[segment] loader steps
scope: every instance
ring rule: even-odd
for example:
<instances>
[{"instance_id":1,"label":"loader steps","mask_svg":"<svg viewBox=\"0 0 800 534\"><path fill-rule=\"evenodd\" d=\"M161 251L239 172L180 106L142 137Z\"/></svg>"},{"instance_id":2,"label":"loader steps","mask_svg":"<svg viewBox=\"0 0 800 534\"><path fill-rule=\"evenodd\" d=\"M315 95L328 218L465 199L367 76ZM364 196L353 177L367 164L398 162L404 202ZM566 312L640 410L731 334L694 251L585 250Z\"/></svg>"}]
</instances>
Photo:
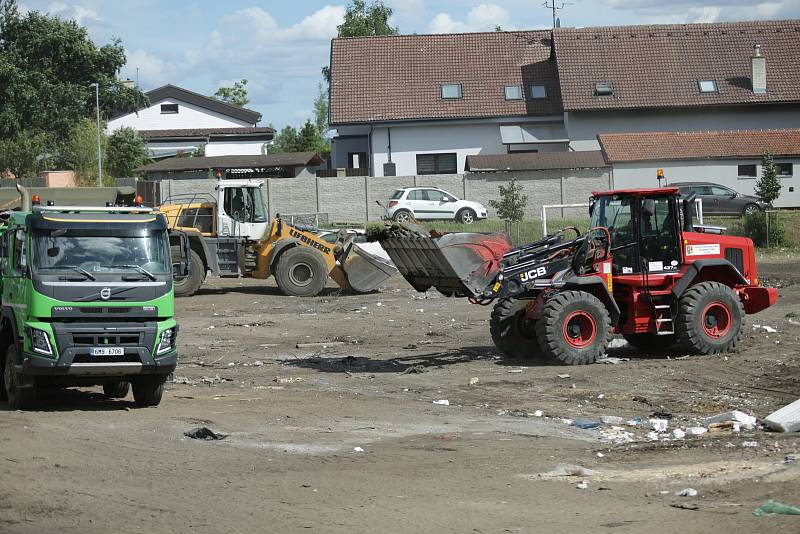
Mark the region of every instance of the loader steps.
<instances>
[{"instance_id":1,"label":"loader steps","mask_svg":"<svg viewBox=\"0 0 800 534\"><path fill-rule=\"evenodd\" d=\"M675 335L674 320L672 313L672 306L668 304L655 304L653 308L655 316L656 334L661 336L666 335Z\"/></svg>"}]
</instances>

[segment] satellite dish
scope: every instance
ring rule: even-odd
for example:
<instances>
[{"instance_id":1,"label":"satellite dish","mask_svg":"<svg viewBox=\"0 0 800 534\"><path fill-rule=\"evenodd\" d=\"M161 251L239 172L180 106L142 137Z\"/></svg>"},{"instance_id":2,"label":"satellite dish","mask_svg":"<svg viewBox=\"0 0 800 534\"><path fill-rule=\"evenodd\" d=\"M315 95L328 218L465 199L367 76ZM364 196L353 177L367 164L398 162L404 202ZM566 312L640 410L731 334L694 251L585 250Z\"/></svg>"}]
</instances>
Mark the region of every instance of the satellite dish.
<instances>
[{"instance_id":1,"label":"satellite dish","mask_svg":"<svg viewBox=\"0 0 800 534\"><path fill-rule=\"evenodd\" d=\"M558 28L562 27L561 26L560 18L557 18L556 21L555 27Z\"/></svg>"}]
</instances>

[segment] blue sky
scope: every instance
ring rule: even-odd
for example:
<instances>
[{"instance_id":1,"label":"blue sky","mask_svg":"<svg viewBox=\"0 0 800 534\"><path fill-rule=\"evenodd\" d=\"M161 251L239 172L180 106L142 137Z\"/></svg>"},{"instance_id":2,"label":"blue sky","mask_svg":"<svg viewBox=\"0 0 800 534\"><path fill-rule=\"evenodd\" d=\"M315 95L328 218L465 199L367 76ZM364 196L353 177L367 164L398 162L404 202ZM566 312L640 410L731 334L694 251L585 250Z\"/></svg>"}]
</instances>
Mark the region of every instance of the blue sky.
<instances>
[{"instance_id":1,"label":"blue sky","mask_svg":"<svg viewBox=\"0 0 800 534\"><path fill-rule=\"evenodd\" d=\"M127 0L123 1L83 0L18 0L23 9L35 9L77 20L88 28L92 38L101 45L119 37L127 50L128 62L121 75L136 79L137 66L141 88L146 91L169 82L210 96L220 86L242 78L249 80L251 102L248 107L263 113L263 125L271 123L280 128L288 124L299 125L312 115L312 103L321 81L320 68L328 62L330 41L343 17L347 1L319 0L271 1L243 0L216 1L202 0ZM800 0L599 0L574 0L561 13L562 25L579 26L693 22L785 18L800 18ZM551 26L551 13L542 6L543 0L384 0L396 11L392 22L404 33L437 33L492 30L497 24L506 29L544 28Z\"/></svg>"}]
</instances>

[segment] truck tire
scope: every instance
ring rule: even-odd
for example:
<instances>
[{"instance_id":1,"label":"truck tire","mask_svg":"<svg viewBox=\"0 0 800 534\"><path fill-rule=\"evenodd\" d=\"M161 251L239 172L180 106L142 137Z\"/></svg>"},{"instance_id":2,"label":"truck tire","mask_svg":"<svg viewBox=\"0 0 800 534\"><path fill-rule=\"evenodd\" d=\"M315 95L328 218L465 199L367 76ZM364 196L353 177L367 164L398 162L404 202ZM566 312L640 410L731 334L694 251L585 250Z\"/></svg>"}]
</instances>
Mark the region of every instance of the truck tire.
<instances>
[{"instance_id":1,"label":"truck tire","mask_svg":"<svg viewBox=\"0 0 800 534\"><path fill-rule=\"evenodd\" d=\"M161 375L147 375L139 378L132 382L133 395L135 404L139 406L157 406L161 401L166 377Z\"/></svg>"},{"instance_id":2,"label":"truck tire","mask_svg":"<svg viewBox=\"0 0 800 534\"><path fill-rule=\"evenodd\" d=\"M513 359L532 359L541 358L541 353L537 341L534 321L527 319L525 311L528 300L504 299L495 305L491 314L490 325L490 334L497 349L506 356Z\"/></svg>"},{"instance_id":3,"label":"truck tire","mask_svg":"<svg viewBox=\"0 0 800 534\"><path fill-rule=\"evenodd\" d=\"M121 399L126 397L130 390L130 383L123 381L116 382L108 383L103 385L103 391L105 396L109 398L117 398Z\"/></svg>"},{"instance_id":4,"label":"truck tire","mask_svg":"<svg viewBox=\"0 0 800 534\"><path fill-rule=\"evenodd\" d=\"M278 260L275 276L278 287L283 294L289 296L316 296L321 292L325 285L329 274L327 265L320 252L305 246L296 246L284 252Z\"/></svg>"},{"instance_id":5,"label":"truck tire","mask_svg":"<svg viewBox=\"0 0 800 534\"><path fill-rule=\"evenodd\" d=\"M546 302L536 326L536 333L541 350L544 356L557 362L568 365L583 365L592 363L606 352L612 333L610 317L607 309L599 299L590 293L575 290L560 292Z\"/></svg>"},{"instance_id":6,"label":"truck tire","mask_svg":"<svg viewBox=\"0 0 800 534\"><path fill-rule=\"evenodd\" d=\"M16 358L16 348L12 343L7 350L3 372L3 385L7 398L9 408L13 410L23 410L28 409L35 400L35 391L34 387L21 387L22 377L14 369Z\"/></svg>"},{"instance_id":7,"label":"truck tire","mask_svg":"<svg viewBox=\"0 0 800 534\"><path fill-rule=\"evenodd\" d=\"M190 275L180 280L173 281L174 293L176 297L186 297L194 295L201 286L204 281L206 274L206 270L203 262L199 255L193 249L190 253Z\"/></svg>"},{"instance_id":8,"label":"truck tire","mask_svg":"<svg viewBox=\"0 0 800 534\"><path fill-rule=\"evenodd\" d=\"M717 354L732 350L741 338L745 321L745 314L743 304L737 295L729 286L716 282L703 282L689 288L679 299L679 310L676 329L679 342L689 351L702 354Z\"/></svg>"},{"instance_id":9,"label":"truck tire","mask_svg":"<svg viewBox=\"0 0 800 534\"><path fill-rule=\"evenodd\" d=\"M624 339L632 346L640 351L649 352L662 352L674 346L677 342L677 338L675 334L667 335L658 335L654 333L639 333L635 334L623 334Z\"/></svg>"}]
</instances>

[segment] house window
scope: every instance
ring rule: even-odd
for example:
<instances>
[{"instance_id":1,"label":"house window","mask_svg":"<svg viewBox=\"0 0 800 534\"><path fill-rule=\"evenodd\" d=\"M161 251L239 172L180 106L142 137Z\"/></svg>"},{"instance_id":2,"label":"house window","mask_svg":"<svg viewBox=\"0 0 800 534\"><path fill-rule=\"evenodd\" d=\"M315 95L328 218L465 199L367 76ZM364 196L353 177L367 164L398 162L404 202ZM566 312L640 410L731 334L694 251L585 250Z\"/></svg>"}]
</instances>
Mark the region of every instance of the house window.
<instances>
[{"instance_id":1,"label":"house window","mask_svg":"<svg viewBox=\"0 0 800 534\"><path fill-rule=\"evenodd\" d=\"M717 93L717 86L715 80L699 80L698 83L699 91L702 93Z\"/></svg>"},{"instance_id":2,"label":"house window","mask_svg":"<svg viewBox=\"0 0 800 534\"><path fill-rule=\"evenodd\" d=\"M522 90L521 86L517 85L509 85L505 87L505 100L522 100Z\"/></svg>"},{"instance_id":3,"label":"house window","mask_svg":"<svg viewBox=\"0 0 800 534\"><path fill-rule=\"evenodd\" d=\"M605 81L603 82L599 82L595 83L595 94L598 96L608 96L613 95L613 83L609 81Z\"/></svg>"},{"instance_id":4,"label":"house window","mask_svg":"<svg viewBox=\"0 0 800 534\"><path fill-rule=\"evenodd\" d=\"M463 97L462 84L448 84L441 86L441 95L442 99L460 99Z\"/></svg>"},{"instance_id":5,"label":"house window","mask_svg":"<svg viewBox=\"0 0 800 534\"><path fill-rule=\"evenodd\" d=\"M442 154L417 154L416 158L418 175L453 174L457 174L457 157L456 153L446 153Z\"/></svg>"},{"instance_id":6,"label":"house window","mask_svg":"<svg viewBox=\"0 0 800 534\"><path fill-rule=\"evenodd\" d=\"M793 176L793 163L777 163L775 165L778 176L789 177Z\"/></svg>"},{"instance_id":7,"label":"house window","mask_svg":"<svg viewBox=\"0 0 800 534\"><path fill-rule=\"evenodd\" d=\"M179 112L179 108L178 104L162 104L161 107L161 114L178 114Z\"/></svg>"},{"instance_id":8,"label":"house window","mask_svg":"<svg viewBox=\"0 0 800 534\"><path fill-rule=\"evenodd\" d=\"M348 153L348 168L352 168L363 169L368 167L367 160L367 156L366 152L359 152L357 153Z\"/></svg>"},{"instance_id":9,"label":"house window","mask_svg":"<svg viewBox=\"0 0 800 534\"><path fill-rule=\"evenodd\" d=\"M546 98L547 95L546 86L542 85L530 85L530 99L541 99Z\"/></svg>"},{"instance_id":10,"label":"house window","mask_svg":"<svg viewBox=\"0 0 800 534\"><path fill-rule=\"evenodd\" d=\"M749 164L745 165L738 165L738 176L742 178L752 178L757 176L757 166L754 164Z\"/></svg>"}]
</instances>

